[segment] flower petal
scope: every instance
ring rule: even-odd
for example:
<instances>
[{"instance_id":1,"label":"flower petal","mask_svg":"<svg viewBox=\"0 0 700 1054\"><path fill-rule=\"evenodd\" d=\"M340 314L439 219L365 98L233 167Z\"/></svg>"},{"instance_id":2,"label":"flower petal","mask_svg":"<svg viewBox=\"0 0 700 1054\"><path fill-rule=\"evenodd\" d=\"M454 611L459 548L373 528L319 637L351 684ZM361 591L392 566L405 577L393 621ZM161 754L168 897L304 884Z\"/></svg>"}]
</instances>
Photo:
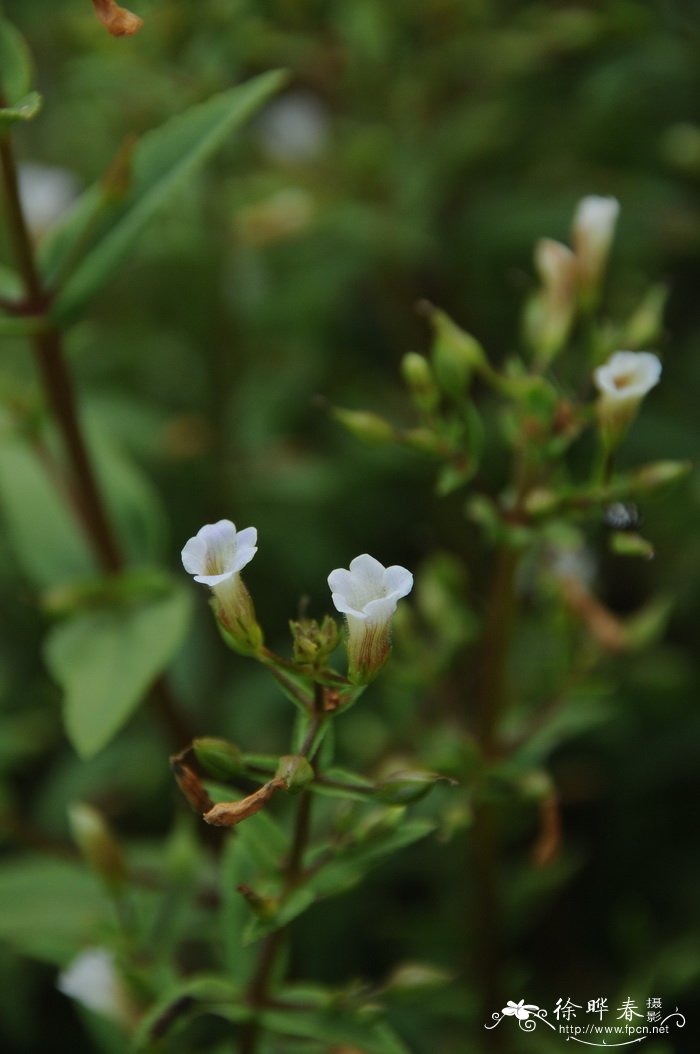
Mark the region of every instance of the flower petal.
<instances>
[{"instance_id":1,"label":"flower petal","mask_svg":"<svg viewBox=\"0 0 700 1054\"><path fill-rule=\"evenodd\" d=\"M413 585L413 574L405 568L399 565L392 565L386 569L385 576L385 583L387 591L387 595L391 595L398 599L407 595L411 592Z\"/></svg>"}]
</instances>

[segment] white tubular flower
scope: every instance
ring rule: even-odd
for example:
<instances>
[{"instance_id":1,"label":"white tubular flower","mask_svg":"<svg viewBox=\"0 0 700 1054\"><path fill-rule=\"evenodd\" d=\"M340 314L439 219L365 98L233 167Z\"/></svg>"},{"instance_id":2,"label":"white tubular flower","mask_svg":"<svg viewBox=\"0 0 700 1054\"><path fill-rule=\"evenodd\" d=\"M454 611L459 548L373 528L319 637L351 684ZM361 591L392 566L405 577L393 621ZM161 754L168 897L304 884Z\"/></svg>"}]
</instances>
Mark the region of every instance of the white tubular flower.
<instances>
[{"instance_id":1,"label":"white tubular flower","mask_svg":"<svg viewBox=\"0 0 700 1054\"><path fill-rule=\"evenodd\" d=\"M610 448L617 446L635 415L642 399L659 381L663 367L657 356L649 352L616 351L607 362L593 371L594 382L599 391L598 414L606 445Z\"/></svg>"},{"instance_id":2,"label":"white tubular flower","mask_svg":"<svg viewBox=\"0 0 700 1054\"><path fill-rule=\"evenodd\" d=\"M539 361L546 365L562 347L568 336L576 309L578 264L575 255L567 246L548 238L542 238L535 244L534 263L543 287L529 302L525 321L529 340L536 352Z\"/></svg>"},{"instance_id":3,"label":"white tubular flower","mask_svg":"<svg viewBox=\"0 0 700 1054\"><path fill-rule=\"evenodd\" d=\"M589 196L582 199L577 205L574 216L572 232L572 239L577 261L579 280L579 286L583 299L589 303L594 303L602 281L620 208L618 200L612 197Z\"/></svg>"},{"instance_id":4,"label":"white tubular flower","mask_svg":"<svg viewBox=\"0 0 700 1054\"><path fill-rule=\"evenodd\" d=\"M257 530L251 526L239 532L231 521L226 519L204 526L184 546L181 556L185 570L194 576L194 580L210 587L214 595L214 607L218 620L230 643L238 650L248 654L258 651L262 644L262 633L256 621L252 600L240 577L240 572L253 558L257 550Z\"/></svg>"},{"instance_id":5,"label":"white tubular flower","mask_svg":"<svg viewBox=\"0 0 700 1054\"><path fill-rule=\"evenodd\" d=\"M77 955L57 979L57 988L63 993L95 1013L107 1018L124 1027L132 1025L135 1018L135 1009L129 994L116 969L113 954L105 948L94 947L85 949Z\"/></svg>"},{"instance_id":6,"label":"white tubular flower","mask_svg":"<svg viewBox=\"0 0 700 1054\"><path fill-rule=\"evenodd\" d=\"M397 565L386 568L369 554L362 554L351 561L349 569L336 569L327 577L335 608L346 616L348 631L349 678L359 683L368 683L376 676L388 657L390 646L390 624L399 599L406 596L413 587L413 575L406 569Z\"/></svg>"}]
</instances>

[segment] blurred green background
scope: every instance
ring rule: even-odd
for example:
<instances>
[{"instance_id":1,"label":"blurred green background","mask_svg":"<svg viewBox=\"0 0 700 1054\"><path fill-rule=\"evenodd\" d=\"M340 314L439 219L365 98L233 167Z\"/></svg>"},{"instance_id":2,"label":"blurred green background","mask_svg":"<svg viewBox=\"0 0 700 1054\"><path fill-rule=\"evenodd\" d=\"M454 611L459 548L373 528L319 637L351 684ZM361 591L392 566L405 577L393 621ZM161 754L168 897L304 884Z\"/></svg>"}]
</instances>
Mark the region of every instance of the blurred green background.
<instances>
[{"instance_id":1,"label":"blurred green background","mask_svg":"<svg viewBox=\"0 0 700 1054\"><path fill-rule=\"evenodd\" d=\"M435 498L430 463L405 451L360 445L330 422L323 403L378 410L399 423L411 418L397 378L402 353L427 348L429 333L415 303L425 297L444 308L499 360L517 347L521 305L532 284L531 246L543 234L566 241L572 208L584 193L614 194L622 207L604 312L625 318L654 279L669 283L664 378L629 438L622 461L697 456L700 373L700 11L686 2L531 3L478 0L139 0L145 28L134 38L114 40L97 23L88 0L15 0L2 6L30 41L45 102L42 116L16 135L26 186L64 169L63 185L82 189L103 172L124 139L253 74L283 66L292 74L287 88L158 216L130 260L67 340L86 420L125 472L122 535L135 563L163 560L178 573L180 547L202 524L223 517L258 526L260 552L247 578L268 637L286 647L287 622L304 604L314 616L329 608L325 576L360 552L418 569L434 550L464 558L477 594L485 558L462 515L462 499ZM541 873L527 863L536 824L530 814L512 815L505 866L509 995L546 1006L569 995L661 994L688 1015L688 1026L668 1043L648 1041L651 1054L696 1051L700 967L697 814L700 722L696 639L700 574L699 483L696 473L671 501L651 501L641 511L657 556L647 564L601 558L597 588L616 611L627 613L656 591L673 596L673 612L665 640L647 655L611 662L589 690L603 704L602 717L552 750L550 762L563 802L564 840L560 860ZM7 812L50 841L66 839L66 803L80 796L100 804L125 838L159 841L180 805L167 768L168 746L148 714L139 714L107 749L89 762L78 761L61 730L58 693L38 658L46 619L37 609L37 594L68 576L63 565L52 575L51 528L36 531L43 558L17 556L16 465L5 462L0 481L5 527L0 538L0 788ZM462 834L449 843L420 843L371 876L364 889L317 907L299 928L296 966L304 976L331 982L384 975L396 960L429 959L457 973L453 985L395 1012L395 1023L418 1052L475 1050L483 1026L469 996L463 936L471 889L469 852ZM193 627L174 671L175 684L198 734L228 734L251 750L283 750L290 716L265 674L224 650L199 590ZM421 748L426 765L444 757L449 702L402 677L400 649L393 669L345 720L339 752L359 767ZM55 965L44 948L31 964L32 940L15 930L0 948L0 1046L11 1051L36 1052L58 1026L74 1052L92 1049L68 1001L54 991ZM3 401L31 408L37 400L33 364L20 341L7 343L0 366ZM529 663L549 661L549 642L543 634L530 644ZM2 852L9 860L23 833L3 835ZM44 1023L29 1009L42 1001Z\"/></svg>"}]
</instances>

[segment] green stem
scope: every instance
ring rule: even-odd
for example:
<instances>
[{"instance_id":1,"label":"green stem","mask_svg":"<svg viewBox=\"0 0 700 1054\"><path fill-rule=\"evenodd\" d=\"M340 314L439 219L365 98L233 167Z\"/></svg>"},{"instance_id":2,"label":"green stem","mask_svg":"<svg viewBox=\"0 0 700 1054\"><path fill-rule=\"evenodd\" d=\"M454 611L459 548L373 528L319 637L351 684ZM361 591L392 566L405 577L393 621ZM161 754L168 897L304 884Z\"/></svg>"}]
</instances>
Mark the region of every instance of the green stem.
<instances>
[{"instance_id":1,"label":"green stem","mask_svg":"<svg viewBox=\"0 0 700 1054\"><path fill-rule=\"evenodd\" d=\"M490 591L482 640L477 685L477 735L485 762L497 757L500 749L499 734L502 717L508 701L507 665L515 614L515 582L519 555L511 546L503 545L498 553ZM498 857L499 853L498 818L495 807L491 802L479 800L475 807L473 831L474 902L473 921L474 976L479 979L482 1017L486 1021L502 1004L501 960L503 948ZM491 1051L503 1049L504 1038L493 1029L485 1033L485 1043Z\"/></svg>"},{"instance_id":2,"label":"green stem","mask_svg":"<svg viewBox=\"0 0 700 1054\"><path fill-rule=\"evenodd\" d=\"M289 926L275 930L263 941L256 969L248 989L247 1000L250 1007L254 1009L266 1004L270 985L276 968L279 954L289 931ZM283 886L283 896L289 893L296 886L303 874L303 857L309 840L312 796L308 791L304 791L300 796L296 814L291 846L284 873ZM258 1021L254 1019L245 1024L241 1032L239 1054L253 1054L257 1051L261 1035L261 1027Z\"/></svg>"},{"instance_id":3,"label":"green stem","mask_svg":"<svg viewBox=\"0 0 700 1054\"><path fill-rule=\"evenodd\" d=\"M304 877L303 858L309 842L311 814L313 796L308 789L300 794L295 818L291 846L284 870L282 896L289 894ZM249 986L247 999L250 1006L256 1008L266 1003L270 984L276 968L278 955L289 932L289 925L272 932L263 942L256 970ZM312 751L311 763L316 773L318 750L315 746L318 733L328 718L323 709L324 689L318 682L314 687L314 717L300 752L305 755ZM246 1024L242 1030L239 1054L256 1054L261 1032L259 1022L254 1019Z\"/></svg>"},{"instance_id":4,"label":"green stem","mask_svg":"<svg viewBox=\"0 0 700 1054\"><path fill-rule=\"evenodd\" d=\"M477 686L477 733L483 752L488 759L498 752L498 731L508 697L507 666L515 612L515 580L518 562L518 554L511 546L503 545L498 553L486 613L486 619L482 637L480 664Z\"/></svg>"}]
</instances>

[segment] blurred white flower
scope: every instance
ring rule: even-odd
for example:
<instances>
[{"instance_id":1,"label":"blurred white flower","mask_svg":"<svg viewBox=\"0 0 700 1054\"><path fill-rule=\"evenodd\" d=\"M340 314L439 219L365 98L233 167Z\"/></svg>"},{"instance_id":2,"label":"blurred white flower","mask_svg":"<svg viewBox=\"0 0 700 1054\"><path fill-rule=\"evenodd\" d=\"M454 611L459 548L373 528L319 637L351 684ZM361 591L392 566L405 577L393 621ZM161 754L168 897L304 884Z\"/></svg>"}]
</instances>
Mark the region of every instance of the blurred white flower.
<instances>
[{"instance_id":1,"label":"blurred white flower","mask_svg":"<svg viewBox=\"0 0 700 1054\"><path fill-rule=\"evenodd\" d=\"M614 353L608 361L593 372L594 382L600 393L597 409L604 441L608 449L612 450L619 444L636 413L641 400L659 381L663 367L657 356L649 352L618 351Z\"/></svg>"},{"instance_id":2,"label":"blurred white flower","mask_svg":"<svg viewBox=\"0 0 700 1054\"><path fill-rule=\"evenodd\" d=\"M38 238L55 223L74 201L78 193L78 182L76 176L68 169L31 162L20 164L18 172L20 197L26 220L33 236Z\"/></svg>"},{"instance_id":3,"label":"blurred white flower","mask_svg":"<svg viewBox=\"0 0 700 1054\"><path fill-rule=\"evenodd\" d=\"M399 600L411 591L414 577L406 568L396 565L387 568L367 553L352 559L349 569L336 569L327 577L335 608L346 616L348 631L348 653L351 678L365 683L375 677L388 657L390 643L390 624Z\"/></svg>"},{"instance_id":4,"label":"blurred white flower","mask_svg":"<svg viewBox=\"0 0 700 1054\"><path fill-rule=\"evenodd\" d=\"M268 105L257 122L258 138L263 149L273 160L286 163L303 163L315 159L326 149L329 140L330 124L327 110L318 97L306 91L293 91L286 94Z\"/></svg>"},{"instance_id":5,"label":"blurred white flower","mask_svg":"<svg viewBox=\"0 0 700 1054\"><path fill-rule=\"evenodd\" d=\"M618 200L612 197L587 196L578 203L573 219L572 240L577 262L580 289L584 297L590 301L596 294L602 281L620 207Z\"/></svg>"},{"instance_id":6,"label":"blurred white flower","mask_svg":"<svg viewBox=\"0 0 700 1054\"><path fill-rule=\"evenodd\" d=\"M257 530L253 527L249 527L239 532L230 520L223 519L213 524L208 524L202 527L193 538L189 539L182 550L182 560L185 570L194 576L195 581L213 587L231 578L250 562L257 551Z\"/></svg>"},{"instance_id":7,"label":"blurred white flower","mask_svg":"<svg viewBox=\"0 0 700 1054\"><path fill-rule=\"evenodd\" d=\"M257 530L251 526L239 532L230 520L223 519L214 524L205 525L183 547L181 555L184 569L194 576L194 580L210 587L214 594L216 615L232 646L247 654L257 651L262 643L262 633L257 623L251 598L240 577L240 572L253 558L257 550Z\"/></svg>"},{"instance_id":8,"label":"blurred white flower","mask_svg":"<svg viewBox=\"0 0 700 1054\"><path fill-rule=\"evenodd\" d=\"M618 402L631 400L636 403L641 399L659 382L663 366L657 356L650 352L616 351L607 362L594 371L594 381L603 398Z\"/></svg>"},{"instance_id":9,"label":"blurred white flower","mask_svg":"<svg viewBox=\"0 0 700 1054\"><path fill-rule=\"evenodd\" d=\"M530 301L526 309L525 323L528 338L542 364L546 365L562 347L568 336L573 321L577 298L577 262L575 254L565 245L549 238L542 238L535 244L534 263L543 287Z\"/></svg>"},{"instance_id":10,"label":"blurred white flower","mask_svg":"<svg viewBox=\"0 0 700 1054\"><path fill-rule=\"evenodd\" d=\"M134 1009L128 992L116 969L113 953L104 948L94 947L82 950L60 974L57 981L57 988L64 994L75 1000L90 1010L124 1026L131 1024L134 1018Z\"/></svg>"}]
</instances>

